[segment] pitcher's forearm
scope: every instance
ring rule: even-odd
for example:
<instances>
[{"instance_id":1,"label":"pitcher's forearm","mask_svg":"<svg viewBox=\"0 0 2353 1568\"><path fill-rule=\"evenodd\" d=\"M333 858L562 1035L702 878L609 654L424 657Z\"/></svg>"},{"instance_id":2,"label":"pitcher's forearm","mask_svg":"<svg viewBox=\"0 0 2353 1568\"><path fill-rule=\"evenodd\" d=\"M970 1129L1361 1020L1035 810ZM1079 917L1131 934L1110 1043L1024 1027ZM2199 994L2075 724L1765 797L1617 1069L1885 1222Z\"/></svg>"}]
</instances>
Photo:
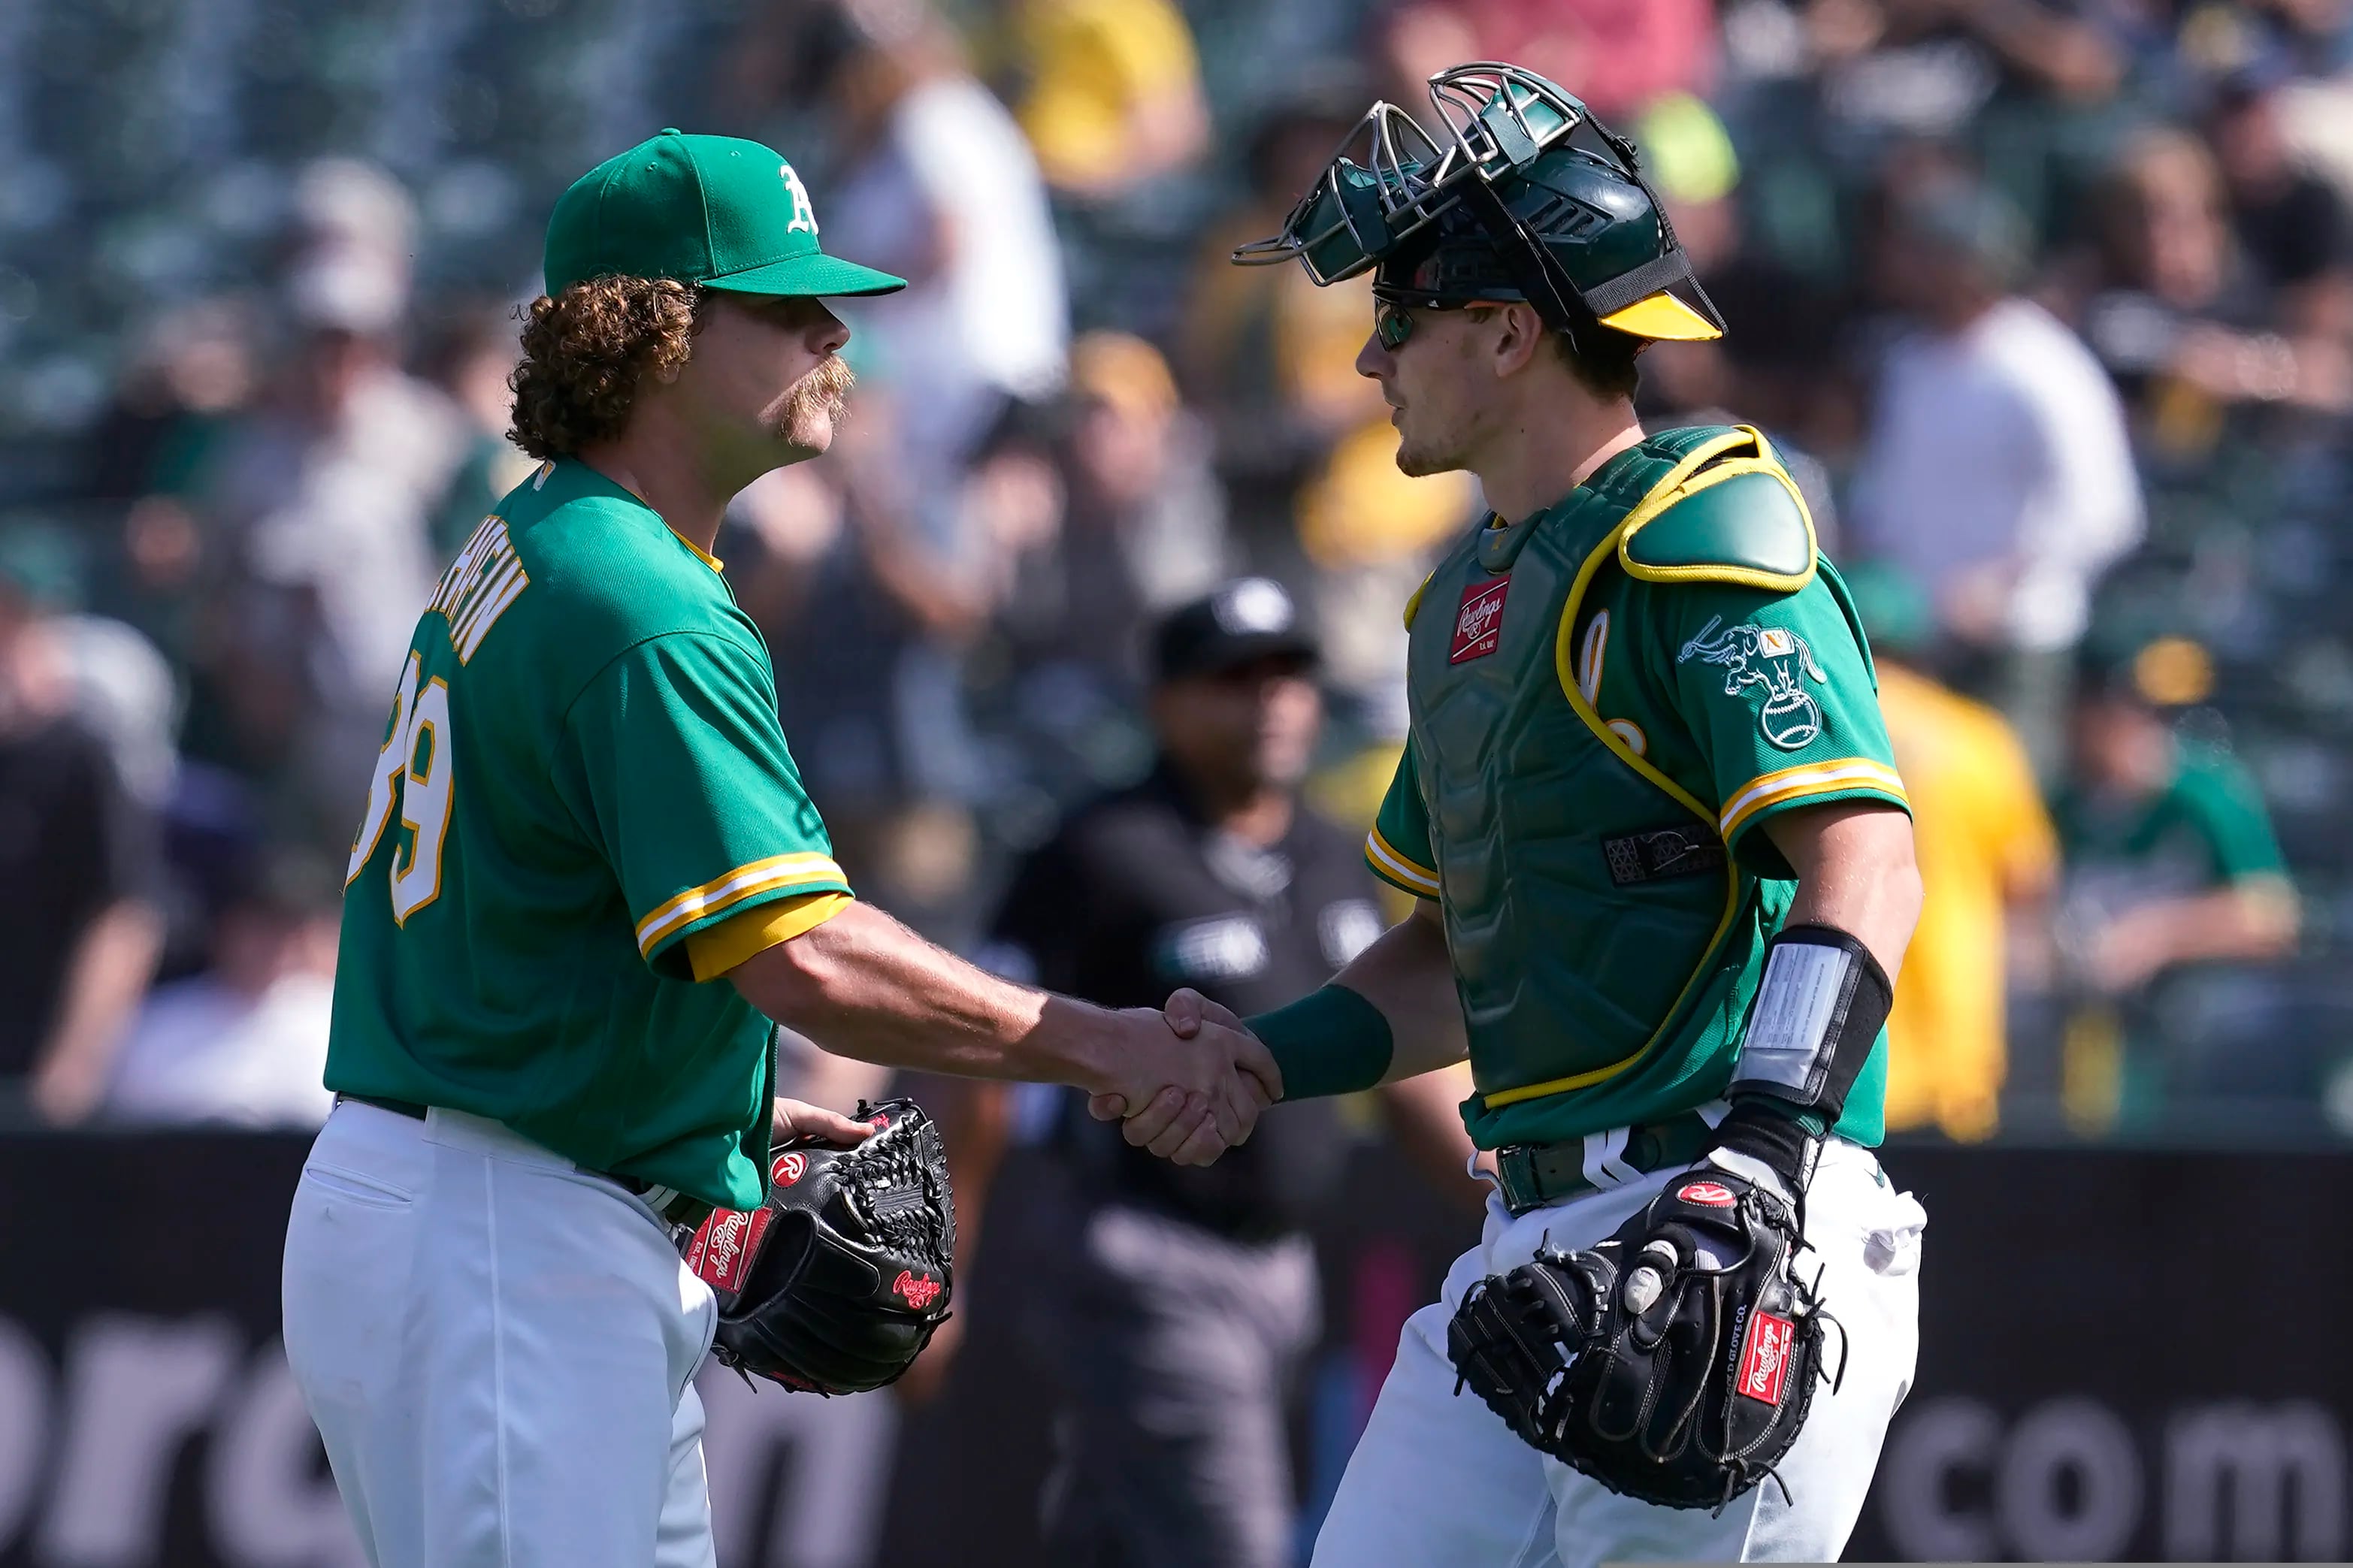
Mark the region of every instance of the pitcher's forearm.
<instances>
[{"instance_id":1,"label":"pitcher's forearm","mask_svg":"<svg viewBox=\"0 0 2353 1568\"><path fill-rule=\"evenodd\" d=\"M1102 1082L1103 1036L1100 1010L1007 982L930 943L871 905L852 903L815 929L751 956L728 975L748 999L769 1016L811 1037L828 1051L874 1063L975 1078L1012 1079L1095 1088Z\"/></svg>"}]
</instances>

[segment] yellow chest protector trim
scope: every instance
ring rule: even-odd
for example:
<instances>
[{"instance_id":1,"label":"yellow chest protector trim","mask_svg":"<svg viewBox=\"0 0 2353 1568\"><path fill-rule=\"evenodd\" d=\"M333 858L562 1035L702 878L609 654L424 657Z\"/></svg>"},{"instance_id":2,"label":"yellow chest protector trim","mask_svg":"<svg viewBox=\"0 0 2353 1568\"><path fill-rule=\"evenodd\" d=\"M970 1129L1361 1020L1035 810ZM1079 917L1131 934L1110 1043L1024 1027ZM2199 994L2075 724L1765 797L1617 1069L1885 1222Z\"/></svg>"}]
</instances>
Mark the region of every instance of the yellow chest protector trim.
<instances>
[{"instance_id":1,"label":"yellow chest protector trim","mask_svg":"<svg viewBox=\"0 0 2353 1568\"><path fill-rule=\"evenodd\" d=\"M1419 605L1430 584L1434 580L1436 568L1432 568L1410 596L1405 607L1403 617L1404 627L1409 632Z\"/></svg>"},{"instance_id":2,"label":"yellow chest protector trim","mask_svg":"<svg viewBox=\"0 0 2353 1568\"><path fill-rule=\"evenodd\" d=\"M1778 593L1797 593L1816 576L1820 558L1816 532L1803 497L1759 431L1745 426L1691 455L1700 462L1680 464L1629 513L1617 529L1617 553L1621 568L1637 580L1660 583L1695 582L1734 584Z\"/></svg>"}]
</instances>

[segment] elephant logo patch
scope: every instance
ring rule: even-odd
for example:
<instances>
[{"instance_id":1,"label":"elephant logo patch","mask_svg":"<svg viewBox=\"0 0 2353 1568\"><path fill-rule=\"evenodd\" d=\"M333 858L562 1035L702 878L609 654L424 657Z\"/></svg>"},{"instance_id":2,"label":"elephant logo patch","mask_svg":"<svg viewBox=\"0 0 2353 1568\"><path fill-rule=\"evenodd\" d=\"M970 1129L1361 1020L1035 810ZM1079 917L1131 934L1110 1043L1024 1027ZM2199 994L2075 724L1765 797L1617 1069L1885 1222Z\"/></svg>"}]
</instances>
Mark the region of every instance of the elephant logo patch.
<instances>
[{"instance_id":1,"label":"elephant logo patch","mask_svg":"<svg viewBox=\"0 0 2353 1568\"><path fill-rule=\"evenodd\" d=\"M1804 639L1785 628L1740 625L1723 626L1720 617L1712 617L1701 632L1683 646L1676 658L1679 665L1696 658L1725 670L1725 695L1738 698L1750 687L1763 688L1765 700L1757 719L1761 734L1776 748L1794 752L1819 738L1823 724L1819 705L1805 689L1805 681L1822 683L1827 679Z\"/></svg>"}]
</instances>

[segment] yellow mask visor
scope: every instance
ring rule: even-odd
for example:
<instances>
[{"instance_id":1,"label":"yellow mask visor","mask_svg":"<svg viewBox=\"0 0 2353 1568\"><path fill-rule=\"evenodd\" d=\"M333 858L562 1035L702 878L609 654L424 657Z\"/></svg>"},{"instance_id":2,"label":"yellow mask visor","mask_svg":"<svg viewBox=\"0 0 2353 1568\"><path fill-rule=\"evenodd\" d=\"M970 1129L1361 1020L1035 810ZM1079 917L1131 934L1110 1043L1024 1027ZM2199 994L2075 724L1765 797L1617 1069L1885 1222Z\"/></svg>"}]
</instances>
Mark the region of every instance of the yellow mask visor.
<instances>
[{"instance_id":1,"label":"yellow mask visor","mask_svg":"<svg viewBox=\"0 0 2353 1568\"><path fill-rule=\"evenodd\" d=\"M1662 290L1600 319L1600 324L1643 339L1670 341L1711 341L1723 337L1722 330L1672 293Z\"/></svg>"}]
</instances>

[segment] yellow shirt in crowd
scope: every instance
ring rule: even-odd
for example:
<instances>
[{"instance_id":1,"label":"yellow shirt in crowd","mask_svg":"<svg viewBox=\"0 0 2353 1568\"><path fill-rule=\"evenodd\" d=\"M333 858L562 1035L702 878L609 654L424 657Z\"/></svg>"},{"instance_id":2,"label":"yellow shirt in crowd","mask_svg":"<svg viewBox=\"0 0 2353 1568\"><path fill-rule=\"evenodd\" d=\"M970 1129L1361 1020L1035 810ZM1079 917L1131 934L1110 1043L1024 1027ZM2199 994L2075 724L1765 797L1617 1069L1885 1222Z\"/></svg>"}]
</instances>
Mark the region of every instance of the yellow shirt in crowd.
<instances>
[{"instance_id":1,"label":"yellow shirt in crowd","mask_svg":"<svg viewBox=\"0 0 2353 1568\"><path fill-rule=\"evenodd\" d=\"M1891 1019L1886 1121L1890 1131L1935 1123L1955 1139L1978 1140L1994 1131L2005 1068L2006 910L2048 890L2057 868L2056 838L2018 736L1999 714L1905 668L1883 662L1879 668L1881 707L1913 809L1917 860L1926 897L1900 974Z\"/></svg>"},{"instance_id":2,"label":"yellow shirt in crowd","mask_svg":"<svg viewBox=\"0 0 2353 1568\"><path fill-rule=\"evenodd\" d=\"M1197 53L1184 17L1167 0L1029 0L1018 15L1017 29L1030 68L1030 88L1016 112L1050 183L1081 186L1117 174L1128 159L1132 115L1140 105L1187 89L1199 77Z\"/></svg>"}]
</instances>

